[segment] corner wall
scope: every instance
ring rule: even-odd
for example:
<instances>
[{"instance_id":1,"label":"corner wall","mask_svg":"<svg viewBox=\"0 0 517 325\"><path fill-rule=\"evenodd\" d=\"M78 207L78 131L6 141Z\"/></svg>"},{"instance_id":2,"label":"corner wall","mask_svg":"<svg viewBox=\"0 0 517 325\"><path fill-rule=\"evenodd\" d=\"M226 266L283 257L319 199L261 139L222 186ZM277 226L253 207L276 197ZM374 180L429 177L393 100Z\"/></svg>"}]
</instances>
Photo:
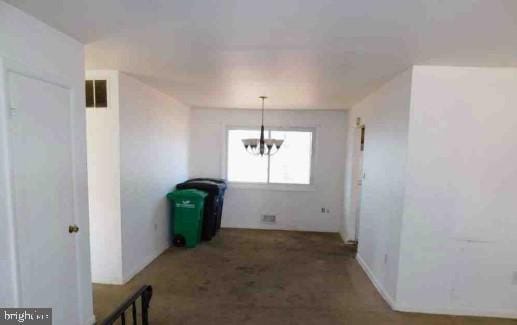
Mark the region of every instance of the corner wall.
<instances>
[{"instance_id":1,"label":"corner wall","mask_svg":"<svg viewBox=\"0 0 517 325\"><path fill-rule=\"evenodd\" d=\"M128 280L147 265L169 246L169 209L165 196L177 183L185 181L188 176L189 108L172 98L121 72L119 76L120 108L120 185L121 198L123 281Z\"/></svg>"},{"instance_id":2,"label":"corner wall","mask_svg":"<svg viewBox=\"0 0 517 325\"><path fill-rule=\"evenodd\" d=\"M346 182L347 190L347 199L345 206L349 207L345 219L345 228L348 236L352 237L355 226L355 217L353 210L352 184L353 180L351 165L353 150L353 145L356 118L360 117L366 128L365 147L363 155L363 170L366 176L363 180L360 215L358 260L388 302L393 303L396 298L401 225L402 220L405 185L411 81L411 69L397 76L354 106L350 112L349 124L348 165Z\"/></svg>"},{"instance_id":3,"label":"corner wall","mask_svg":"<svg viewBox=\"0 0 517 325\"><path fill-rule=\"evenodd\" d=\"M358 261L389 304L396 310L443 314L489 316L517 318L517 236L516 200L517 186L517 128L517 68L486 68L417 66L393 79L353 108L351 115L351 122L359 115L366 124L366 140L364 162L366 177L364 181L361 208Z\"/></svg>"},{"instance_id":4,"label":"corner wall","mask_svg":"<svg viewBox=\"0 0 517 325\"><path fill-rule=\"evenodd\" d=\"M339 232L343 213L343 187L346 141L347 111L304 111L266 110L265 126L276 127L310 127L316 129L313 174L314 184L310 190L276 190L264 188L254 188L231 185L226 193L222 223L223 227L295 230L312 231ZM191 112L190 163L190 177L224 177L223 164L225 158L225 131L228 126L256 127L260 120L260 112L256 110L214 109L195 108ZM262 214L277 214L277 223L273 225L261 223ZM321 213L321 207L327 207L331 213Z\"/></svg>"},{"instance_id":5,"label":"corner wall","mask_svg":"<svg viewBox=\"0 0 517 325\"><path fill-rule=\"evenodd\" d=\"M120 189L120 141L119 118L119 72L112 70L86 70L86 79L108 79L108 107L95 109L91 108L86 109L87 119L88 175L90 239L92 279L93 283L116 284L123 284L122 265L122 252Z\"/></svg>"},{"instance_id":6,"label":"corner wall","mask_svg":"<svg viewBox=\"0 0 517 325\"><path fill-rule=\"evenodd\" d=\"M517 317L517 166L517 68L471 68L418 66L414 68L409 139L408 180L406 188L402 236L397 309L422 312Z\"/></svg>"}]
</instances>

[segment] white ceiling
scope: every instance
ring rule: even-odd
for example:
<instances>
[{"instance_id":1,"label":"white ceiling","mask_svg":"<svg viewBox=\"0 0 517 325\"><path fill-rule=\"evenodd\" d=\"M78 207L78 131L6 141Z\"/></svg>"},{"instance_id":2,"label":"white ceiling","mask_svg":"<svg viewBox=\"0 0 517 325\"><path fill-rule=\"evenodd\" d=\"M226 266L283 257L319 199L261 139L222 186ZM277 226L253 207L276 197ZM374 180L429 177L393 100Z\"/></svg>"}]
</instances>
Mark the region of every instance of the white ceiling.
<instances>
[{"instance_id":1,"label":"white ceiling","mask_svg":"<svg viewBox=\"0 0 517 325\"><path fill-rule=\"evenodd\" d=\"M222 0L7 0L12 4L86 44L86 68L109 68L124 71L192 106L208 107L257 108L260 102L257 97L262 94L270 96L269 108L328 109L346 109L384 81L413 64L471 65L478 66L517 66L517 0L511 0Z\"/></svg>"}]
</instances>

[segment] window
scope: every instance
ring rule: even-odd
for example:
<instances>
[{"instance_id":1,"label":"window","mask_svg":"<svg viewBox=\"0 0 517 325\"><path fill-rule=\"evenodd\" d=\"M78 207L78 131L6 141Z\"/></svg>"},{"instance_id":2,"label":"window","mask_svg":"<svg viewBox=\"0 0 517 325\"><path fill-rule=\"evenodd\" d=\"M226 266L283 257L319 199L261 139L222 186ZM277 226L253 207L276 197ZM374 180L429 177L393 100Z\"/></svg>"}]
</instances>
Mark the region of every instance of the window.
<instances>
[{"instance_id":1,"label":"window","mask_svg":"<svg viewBox=\"0 0 517 325\"><path fill-rule=\"evenodd\" d=\"M89 108L108 108L107 91L107 80L86 80L85 83L86 107Z\"/></svg>"},{"instance_id":2,"label":"window","mask_svg":"<svg viewBox=\"0 0 517 325\"><path fill-rule=\"evenodd\" d=\"M254 156L245 151L244 147L241 140L245 138L259 137L260 130L230 129L227 134L227 177L230 182L257 183L270 184L303 184L307 185L311 183L311 168L313 140L313 132L306 130L265 130L265 138L273 138L284 139L284 143L278 152L270 157L266 155L262 156Z\"/></svg>"}]
</instances>

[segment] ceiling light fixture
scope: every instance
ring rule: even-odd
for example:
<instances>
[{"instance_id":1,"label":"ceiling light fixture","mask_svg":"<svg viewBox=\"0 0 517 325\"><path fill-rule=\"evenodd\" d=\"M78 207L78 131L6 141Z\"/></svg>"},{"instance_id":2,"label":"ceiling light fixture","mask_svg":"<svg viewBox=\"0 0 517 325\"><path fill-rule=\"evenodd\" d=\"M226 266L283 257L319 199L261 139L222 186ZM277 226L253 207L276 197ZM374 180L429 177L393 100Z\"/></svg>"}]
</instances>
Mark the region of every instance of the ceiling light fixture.
<instances>
[{"instance_id":1,"label":"ceiling light fixture","mask_svg":"<svg viewBox=\"0 0 517 325\"><path fill-rule=\"evenodd\" d=\"M251 154L263 156L265 154L270 156L278 152L284 140L278 139L264 138L264 103L267 96L261 96L259 97L262 101L262 121L260 134L260 138L252 138L242 139L243 144L246 151Z\"/></svg>"}]
</instances>

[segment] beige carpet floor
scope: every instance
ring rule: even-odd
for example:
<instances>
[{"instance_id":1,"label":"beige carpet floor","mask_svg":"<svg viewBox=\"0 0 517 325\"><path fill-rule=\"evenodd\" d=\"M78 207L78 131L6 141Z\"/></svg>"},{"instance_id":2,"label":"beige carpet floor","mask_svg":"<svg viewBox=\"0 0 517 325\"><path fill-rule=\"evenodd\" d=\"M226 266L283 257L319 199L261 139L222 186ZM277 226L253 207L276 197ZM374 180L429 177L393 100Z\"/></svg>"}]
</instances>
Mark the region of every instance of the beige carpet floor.
<instances>
[{"instance_id":1,"label":"beige carpet floor","mask_svg":"<svg viewBox=\"0 0 517 325\"><path fill-rule=\"evenodd\" d=\"M94 285L94 307L97 320L101 320L135 290L144 284L152 284L154 291L150 311L151 324L319 324L517 324L515 320L402 313L392 311L380 296L354 258L353 250L345 247L337 234L301 232L224 229L210 242L204 242L194 249L170 248L124 286Z\"/></svg>"}]
</instances>

